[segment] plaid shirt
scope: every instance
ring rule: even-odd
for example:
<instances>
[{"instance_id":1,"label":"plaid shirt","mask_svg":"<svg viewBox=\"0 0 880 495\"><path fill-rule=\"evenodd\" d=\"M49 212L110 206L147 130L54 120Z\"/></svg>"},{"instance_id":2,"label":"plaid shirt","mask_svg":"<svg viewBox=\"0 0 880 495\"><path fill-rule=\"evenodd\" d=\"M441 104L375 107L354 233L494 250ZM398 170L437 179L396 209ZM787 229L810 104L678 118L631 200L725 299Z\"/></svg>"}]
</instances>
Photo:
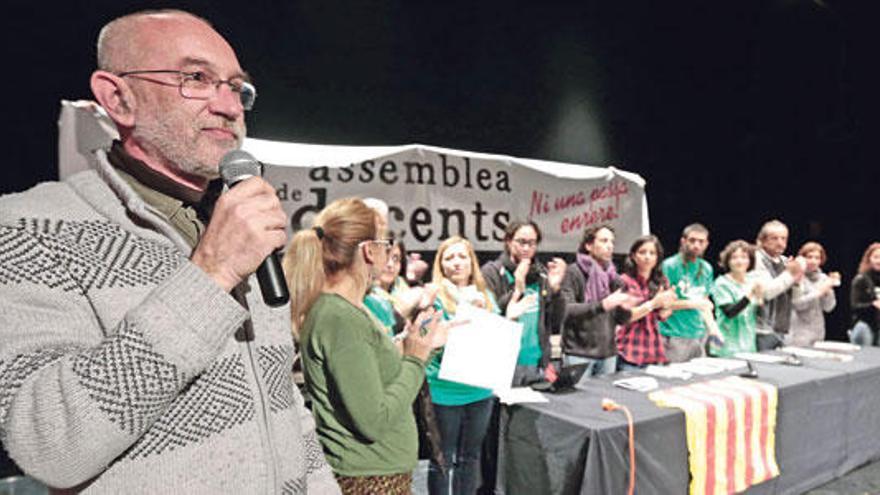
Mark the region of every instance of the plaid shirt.
<instances>
[{"instance_id":1,"label":"plaid shirt","mask_svg":"<svg viewBox=\"0 0 880 495\"><path fill-rule=\"evenodd\" d=\"M667 363L662 338L658 330L659 310L654 310L639 320L617 327L616 338L618 353L625 360L637 365ZM627 291L640 298L639 305L651 299L648 282L638 277L634 279L625 273L621 278ZM664 276L661 290L669 287L668 281Z\"/></svg>"}]
</instances>

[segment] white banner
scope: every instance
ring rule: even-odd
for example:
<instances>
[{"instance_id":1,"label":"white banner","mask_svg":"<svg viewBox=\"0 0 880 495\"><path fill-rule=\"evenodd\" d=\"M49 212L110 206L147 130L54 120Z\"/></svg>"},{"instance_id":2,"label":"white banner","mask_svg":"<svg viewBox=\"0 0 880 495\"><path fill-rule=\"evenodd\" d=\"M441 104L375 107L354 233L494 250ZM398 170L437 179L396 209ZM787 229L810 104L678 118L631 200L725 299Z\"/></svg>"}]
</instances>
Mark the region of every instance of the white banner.
<instances>
[{"instance_id":1,"label":"white banner","mask_svg":"<svg viewBox=\"0 0 880 495\"><path fill-rule=\"evenodd\" d=\"M573 252L584 229L595 224L609 223L615 227L618 250L625 251L634 239L649 230L643 179L637 175L618 170L483 154L419 145L391 147L367 147L308 145L248 139L243 147L267 165L264 176L277 188L293 230L310 226L315 213L334 199L351 196L380 198L390 204L389 227L411 250L435 250L441 241L452 235L461 235L471 240L477 250L500 251L505 227L511 220L533 219L541 227L544 238L539 250Z\"/></svg>"},{"instance_id":2,"label":"white banner","mask_svg":"<svg viewBox=\"0 0 880 495\"><path fill-rule=\"evenodd\" d=\"M267 165L265 176L276 188L285 210L290 216L291 231L311 224L314 214L331 201L347 196L374 197L385 200L391 208L389 222L391 230L402 237L410 250L434 250L444 238L458 234L470 239L477 250L500 251L505 226L512 220L532 219L541 227L544 239L538 250L545 252L574 252L584 229L594 224L609 223L616 229L616 251L625 252L635 238L649 232L648 215L644 181L640 176L611 167L605 168L492 155L420 145L377 147L316 145L271 141L247 138L243 148ZM63 178L86 167L93 149L107 146L117 135L113 124L93 102L63 102L59 123L59 175Z\"/></svg>"}]
</instances>

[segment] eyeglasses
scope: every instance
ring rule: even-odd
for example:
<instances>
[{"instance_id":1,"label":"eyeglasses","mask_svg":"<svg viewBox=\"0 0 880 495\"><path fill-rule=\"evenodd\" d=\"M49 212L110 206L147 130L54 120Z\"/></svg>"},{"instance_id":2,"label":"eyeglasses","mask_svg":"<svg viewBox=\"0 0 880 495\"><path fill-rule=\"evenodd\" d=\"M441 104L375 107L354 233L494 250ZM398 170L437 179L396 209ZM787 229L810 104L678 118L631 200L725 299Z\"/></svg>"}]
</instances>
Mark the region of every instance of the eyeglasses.
<instances>
[{"instance_id":1,"label":"eyeglasses","mask_svg":"<svg viewBox=\"0 0 880 495\"><path fill-rule=\"evenodd\" d=\"M176 74L180 76L179 89L180 95L185 98L192 99L207 100L215 97L221 84L227 84L232 91L238 93L243 109L247 111L252 110L257 94L254 85L238 77L225 80L221 80L203 71L189 72L174 70L135 70L117 73L119 77L135 76L143 74ZM167 84L160 81L147 78L140 79L160 84Z\"/></svg>"},{"instance_id":2,"label":"eyeglasses","mask_svg":"<svg viewBox=\"0 0 880 495\"><path fill-rule=\"evenodd\" d=\"M529 239L513 239L513 241L519 245L519 246L524 248L535 247L537 246L538 242L537 240Z\"/></svg>"},{"instance_id":3,"label":"eyeglasses","mask_svg":"<svg viewBox=\"0 0 880 495\"><path fill-rule=\"evenodd\" d=\"M372 239L368 240L362 241L357 245L360 246L366 244L374 244L378 245L382 247L384 253L387 255L391 252L392 246L392 241L388 239Z\"/></svg>"}]
</instances>

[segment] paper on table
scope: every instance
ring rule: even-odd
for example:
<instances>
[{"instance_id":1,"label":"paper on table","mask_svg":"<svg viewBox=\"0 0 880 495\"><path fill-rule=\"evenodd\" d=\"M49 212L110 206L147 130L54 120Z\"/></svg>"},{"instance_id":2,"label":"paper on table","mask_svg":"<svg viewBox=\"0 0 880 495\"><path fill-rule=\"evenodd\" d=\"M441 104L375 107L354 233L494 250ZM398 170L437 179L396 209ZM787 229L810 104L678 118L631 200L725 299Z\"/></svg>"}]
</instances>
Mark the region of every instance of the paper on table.
<instances>
[{"instance_id":1,"label":"paper on table","mask_svg":"<svg viewBox=\"0 0 880 495\"><path fill-rule=\"evenodd\" d=\"M828 341L818 341L813 344L814 348L822 350L835 351L854 352L859 350L862 348L858 345L844 342Z\"/></svg>"},{"instance_id":2,"label":"paper on table","mask_svg":"<svg viewBox=\"0 0 880 495\"><path fill-rule=\"evenodd\" d=\"M500 402L504 404L533 403L546 403L550 401L542 394L528 387L516 387L503 390L495 390L495 394L499 397Z\"/></svg>"},{"instance_id":3,"label":"paper on table","mask_svg":"<svg viewBox=\"0 0 880 495\"><path fill-rule=\"evenodd\" d=\"M790 358L787 356L759 353L745 352L739 352L734 355L735 358L744 360L764 363L779 364L783 363Z\"/></svg>"},{"instance_id":4,"label":"paper on table","mask_svg":"<svg viewBox=\"0 0 880 495\"><path fill-rule=\"evenodd\" d=\"M624 379L620 379L613 382L614 385L621 388L642 392L646 392L654 390L659 387L659 383L655 378L647 376L638 376Z\"/></svg>"},{"instance_id":5,"label":"paper on table","mask_svg":"<svg viewBox=\"0 0 880 495\"><path fill-rule=\"evenodd\" d=\"M850 354L844 354L820 350L814 349L795 347L782 347L780 351L793 354L799 357L827 359L843 362L850 362L855 358Z\"/></svg>"},{"instance_id":6,"label":"paper on table","mask_svg":"<svg viewBox=\"0 0 880 495\"><path fill-rule=\"evenodd\" d=\"M746 367L747 363L744 361L736 359L729 359L709 357L703 357L699 358L694 358L686 362L673 364L668 367L674 367L698 375L709 375Z\"/></svg>"},{"instance_id":7,"label":"paper on table","mask_svg":"<svg viewBox=\"0 0 880 495\"><path fill-rule=\"evenodd\" d=\"M716 374L724 371L723 368L718 367L703 363L691 361L686 362L678 363L674 363L668 366L672 368L688 372L693 374L702 376Z\"/></svg>"},{"instance_id":8,"label":"paper on table","mask_svg":"<svg viewBox=\"0 0 880 495\"><path fill-rule=\"evenodd\" d=\"M468 323L451 328L445 346L438 376L443 379L494 390L506 390L510 388L520 348L522 325L482 309L465 304L460 304L456 313L456 320L467 320Z\"/></svg>"},{"instance_id":9,"label":"paper on table","mask_svg":"<svg viewBox=\"0 0 880 495\"><path fill-rule=\"evenodd\" d=\"M741 368L747 367L747 362L737 359L710 357L700 357L691 359L690 362L699 364L718 368L722 371L730 371Z\"/></svg>"},{"instance_id":10,"label":"paper on table","mask_svg":"<svg viewBox=\"0 0 880 495\"><path fill-rule=\"evenodd\" d=\"M649 375L665 378L678 378L686 381L692 377L692 373L682 369L676 368L672 366L668 366L648 365L644 371Z\"/></svg>"}]
</instances>

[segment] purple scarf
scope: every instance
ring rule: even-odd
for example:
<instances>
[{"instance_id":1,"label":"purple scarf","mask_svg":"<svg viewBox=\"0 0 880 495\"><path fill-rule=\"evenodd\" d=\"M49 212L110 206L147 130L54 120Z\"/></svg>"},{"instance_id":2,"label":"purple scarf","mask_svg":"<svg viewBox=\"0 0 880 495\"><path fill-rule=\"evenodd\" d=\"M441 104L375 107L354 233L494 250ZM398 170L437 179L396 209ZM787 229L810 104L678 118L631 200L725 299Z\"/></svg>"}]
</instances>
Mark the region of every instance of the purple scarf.
<instances>
[{"instance_id":1,"label":"purple scarf","mask_svg":"<svg viewBox=\"0 0 880 495\"><path fill-rule=\"evenodd\" d=\"M593 259L590 255L583 253L576 253L576 263L585 276L586 280L584 291L585 302L596 301L603 299L610 294L610 285L611 281L617 278L617 274L616 269L613 263L609 262L607 268L603 269L600 264Z\"/></svg>"}]
</instances>

